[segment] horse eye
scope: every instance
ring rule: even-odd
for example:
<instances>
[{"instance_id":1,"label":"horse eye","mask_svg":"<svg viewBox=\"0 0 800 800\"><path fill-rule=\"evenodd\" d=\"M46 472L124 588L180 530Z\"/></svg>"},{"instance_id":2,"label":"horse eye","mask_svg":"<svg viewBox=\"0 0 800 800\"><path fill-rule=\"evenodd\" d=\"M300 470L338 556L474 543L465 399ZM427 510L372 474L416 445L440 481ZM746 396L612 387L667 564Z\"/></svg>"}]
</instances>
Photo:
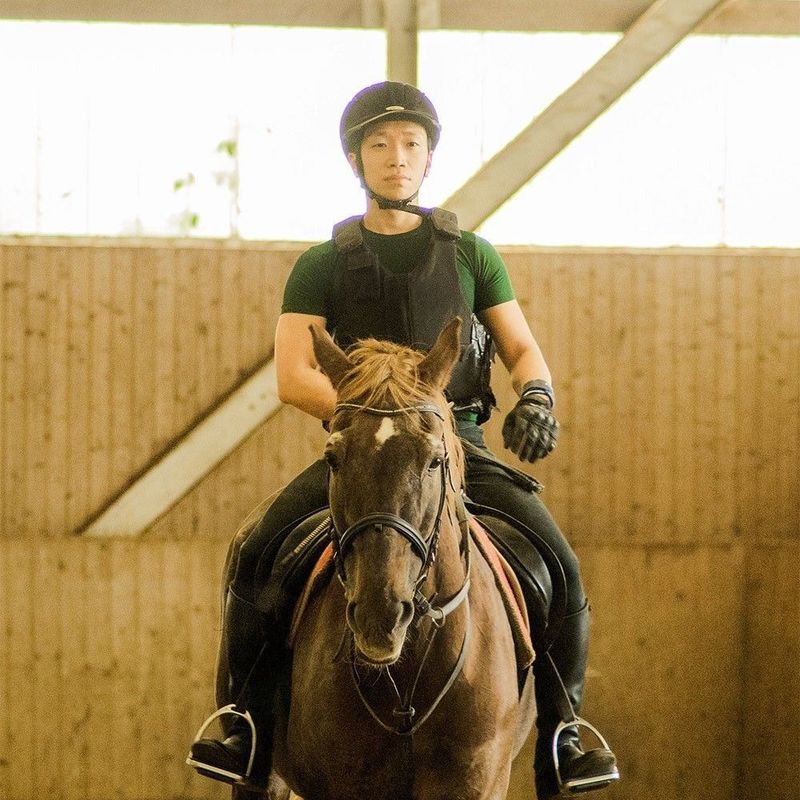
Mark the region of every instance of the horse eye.
<instances>
[{"instance_id":1,"label":"horse eye","mask_svg":"<svg viewBox=\"0 0 800 800\"><path fill-rule=\"evenodd\" d=\"M443 458L440 456L436 456L432 458L429 467L429 471L433 471L441 467L443 463Z\"/></svg>"},{"instance_id":2,"label":"horse eye","mask_svg":"<svg viewBox=\"0 0 800 800\"><path fill-rule=\"evenodd\" d=\"M329 451L324 454L324 459L328 466L331 471L336 471L339 465L338 460L334 452Z\"/></svg>"}]
</instances>

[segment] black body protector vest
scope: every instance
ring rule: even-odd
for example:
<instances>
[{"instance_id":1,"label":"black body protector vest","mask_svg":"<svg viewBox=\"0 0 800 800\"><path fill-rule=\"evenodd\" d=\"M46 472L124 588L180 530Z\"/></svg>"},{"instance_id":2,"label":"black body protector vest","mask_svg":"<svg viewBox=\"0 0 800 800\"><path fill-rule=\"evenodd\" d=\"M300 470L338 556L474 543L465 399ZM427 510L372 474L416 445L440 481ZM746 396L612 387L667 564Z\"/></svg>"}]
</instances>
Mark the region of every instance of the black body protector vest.
<instances>
[{"instance_id":1,"label":"black body protector vest","mask_svg":"<svg viewBox=\"0 0 800 800\"><path fill-rule=\"evenodd\" d=\"M491 367L494 351L490 336L464 300L459 283L456 262L456 241L461 237L456 216L444 209L426 209L424 216L431 220L433 234L423 260L408 272L397 274L383 268L376 254L367 248L361 229L361 217L352 217L334 226L333 239L340 257L340 290L335 302L340 315L332 337L344 350L362 338L383 339L424 351L430 349L445 326L457 315L463 320L461 335L461 353L446 390L447 397L454 405L454 411L475 411L479 422L487 420L496 402L490 387Z\"/></svg>"}]
</instances>

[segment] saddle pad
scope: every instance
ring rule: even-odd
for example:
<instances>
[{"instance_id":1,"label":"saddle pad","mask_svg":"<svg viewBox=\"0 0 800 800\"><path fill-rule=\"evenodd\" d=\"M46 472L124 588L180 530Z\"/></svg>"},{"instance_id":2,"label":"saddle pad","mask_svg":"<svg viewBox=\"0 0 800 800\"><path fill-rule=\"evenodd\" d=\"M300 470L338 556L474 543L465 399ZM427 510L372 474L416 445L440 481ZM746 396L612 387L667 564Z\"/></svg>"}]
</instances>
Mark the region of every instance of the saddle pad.
<instances>
[{"instance_id":1,"label":"saddle pad","mask_svg":"<svg viewBox=\"0 0 800 800\"><path fill-rule=\"evenodd\" d=\"M531 637L529 620L525 603L519 581L508 563L492 542L480 522L474 517L470 516L469 523L473 540L492 570L508 616L512 631L518 668L522 670L526 669L536 660Z\"/></svg>"},{"instance_id":2,"label":"saddle pad","mask_svg":"<svg viewBox=\"0 0 800 800\"><path fill-rule=\"evenodd\" d=\"M299 599L295 606L287 641L288 648L292 648L299 628L301 620L310 599L318 587L327 583L333 568L333 544L329 543L323 551L313 568L305 584Z\"/></svg>"}]
</instances>

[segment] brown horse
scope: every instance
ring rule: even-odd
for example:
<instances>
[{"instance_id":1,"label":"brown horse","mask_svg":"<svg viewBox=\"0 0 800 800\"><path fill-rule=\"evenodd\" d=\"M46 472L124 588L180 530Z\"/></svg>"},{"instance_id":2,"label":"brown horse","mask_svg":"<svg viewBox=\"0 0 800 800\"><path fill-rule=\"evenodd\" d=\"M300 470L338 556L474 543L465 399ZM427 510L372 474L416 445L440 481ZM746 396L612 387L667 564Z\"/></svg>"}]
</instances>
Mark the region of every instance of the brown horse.
<instances>
[{"instance_id":1,"label":"brown horse","mask_svg":"<svg viewBox=\"0 0 800 800\"><path fill-rule=\"evenodd\" d=\"M512 633L492 571L469 537L462 500L463 455L443 391L459 352L459 320L451 322L427 355L398 345L368 340L346 355L323 330L312 329L316 359L337 390L339 399L324 454L330 469L329 493L337 576L311 598L295 639L289 709L276 724L271 797L282 797L276 775L305 800L473 800L506 797L512 760L531 729L535 714L530 679L520 697Z\"/></svg>"}]
</instances>

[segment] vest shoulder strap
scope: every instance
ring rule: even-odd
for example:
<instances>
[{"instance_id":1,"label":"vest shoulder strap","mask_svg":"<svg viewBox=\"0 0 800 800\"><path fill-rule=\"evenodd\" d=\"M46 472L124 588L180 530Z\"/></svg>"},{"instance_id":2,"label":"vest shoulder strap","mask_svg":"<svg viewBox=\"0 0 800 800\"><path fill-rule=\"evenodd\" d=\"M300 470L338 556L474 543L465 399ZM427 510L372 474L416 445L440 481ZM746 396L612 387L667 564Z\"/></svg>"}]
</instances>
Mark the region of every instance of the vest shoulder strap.
<instances>
[{"instance_id":1,"label":"vest shoulder strap","mask_svg":"<svg viewBox=\"0 0 800 800\"><path fill-rule=\"evenodd\" d=\"M363 243L363 236L361 230L361 216L353 216L335 224L333 228L332 236L337 250L342 253L346 253L354 250L360 247Z\"/></svg>"},{"instance_id":2,"label":"vest shoulder strap","mask_svg":"<svg viewBox=\"0 0 800 800\"><path fill-rule=\"evenodd\" d=\"M430 218L435 230L449 238L455 239L459 239L461 235L456 214L445 209L439 208L432 208L430 211Z\"/></svg>"}]
</instances>

